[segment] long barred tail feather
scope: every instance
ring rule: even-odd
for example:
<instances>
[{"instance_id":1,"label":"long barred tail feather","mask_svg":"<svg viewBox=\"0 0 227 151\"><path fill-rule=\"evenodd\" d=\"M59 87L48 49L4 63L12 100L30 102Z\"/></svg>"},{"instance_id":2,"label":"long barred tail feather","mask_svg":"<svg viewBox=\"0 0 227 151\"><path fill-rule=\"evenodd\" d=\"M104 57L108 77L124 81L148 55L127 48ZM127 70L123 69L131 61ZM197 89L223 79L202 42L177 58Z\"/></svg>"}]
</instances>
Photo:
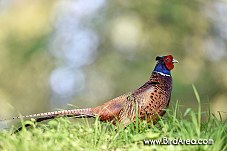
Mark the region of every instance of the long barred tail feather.
<instances>
[{"instance_id":1,"label":"long barred tail feather","mask_svg":"<svg viewBox=\"0 0 227 151\"><path fill-rule=\"evenodd\" d=\"M73 117L79 118L82 117L95 117L95 115L91 112L91 108L86 108L88 109L77 109L67 110L57 111L41 113L28 115L23 116L19 116L6 119L0 120L1 122L4 121L17 119L26 118L35 118L37 122L39 122L45 120L54 118L62 116Z\"/></svg>"},{"instance_id":2,"label":"long barred tail feather","mask_svg":"<svg viewBox=\"0 0 227 151\"><path fill-rule=\"evenodd\" d=\"M70 117L74 117L78 118L87 117L85 118L97 117L92 113L92 109L90 108L86 108L88 109L77 109L67 110L57 111L41 113L28 115L23 116L19 116L7 119L0 120L0 122L7 121L5 120L10 120L26 118L34 118L35 120L35 122L40 122L45 120L52 119L58 117L65 117L63 116ZM19 127L16 131L13 132L14 134L22 130L23 127ZM23 126L27 127L31 126L30 124L26 124Z\"/></svg>"}]
</instances>

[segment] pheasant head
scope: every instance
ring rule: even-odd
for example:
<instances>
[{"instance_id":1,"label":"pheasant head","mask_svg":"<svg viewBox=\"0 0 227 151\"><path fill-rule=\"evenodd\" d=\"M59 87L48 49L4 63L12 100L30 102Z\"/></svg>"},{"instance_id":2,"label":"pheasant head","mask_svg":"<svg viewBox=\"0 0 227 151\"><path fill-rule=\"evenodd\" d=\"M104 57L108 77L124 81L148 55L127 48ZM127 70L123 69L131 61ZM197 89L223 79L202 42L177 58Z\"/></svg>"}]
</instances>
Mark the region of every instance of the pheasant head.
<instances>
[{"instance_id":1,"label":"pheasant head","mask_svg":"<svg viewBox=\"0 0 227 151\"><path fill-rule=\"evenodd\" d=\"M170 72L174 67L174 63L178 63L178 61L174 59L172 55L169 55L165 56L157 56L156 59L157 63L155 67L154 72L160 73L160 74L168 76L171 76L171 72Z\"/></svg>"}]
</instances>

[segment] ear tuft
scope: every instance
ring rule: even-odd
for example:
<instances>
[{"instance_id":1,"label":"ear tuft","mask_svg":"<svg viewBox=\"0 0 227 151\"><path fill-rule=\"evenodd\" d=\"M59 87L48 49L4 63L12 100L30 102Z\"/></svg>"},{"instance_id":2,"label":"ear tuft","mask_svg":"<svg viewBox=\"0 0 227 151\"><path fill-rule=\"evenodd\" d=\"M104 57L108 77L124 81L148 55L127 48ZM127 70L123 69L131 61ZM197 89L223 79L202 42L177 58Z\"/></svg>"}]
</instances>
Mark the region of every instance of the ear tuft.
<instances>
[{"instance_id":1,"label":"ear tuft","mask_svg":"<svg viewBox=\"0 0 227 151\"><path fill-rule=\"evenodd\" d=\"M156 57L156 61L162 60L160 59L163 57L158 56Z\"/></svg>"}]
</instances>

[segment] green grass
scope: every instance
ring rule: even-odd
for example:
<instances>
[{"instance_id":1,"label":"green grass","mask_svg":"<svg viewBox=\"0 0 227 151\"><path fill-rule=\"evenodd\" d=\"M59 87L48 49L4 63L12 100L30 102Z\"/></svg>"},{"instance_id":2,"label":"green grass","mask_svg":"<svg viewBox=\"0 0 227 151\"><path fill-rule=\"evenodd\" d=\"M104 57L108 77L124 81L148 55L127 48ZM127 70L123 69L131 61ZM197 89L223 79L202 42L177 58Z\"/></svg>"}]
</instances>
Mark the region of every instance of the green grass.
<instances>
[{"instance_id":1,"label":"green grass","mask_svg":"<svg viewBox=\"0 0 227 151\"><path fill-rule=\"evenodd\" d=\"M214 151L227 150L227 122L220 117L219 121L209 110L205 113L201 113L201 105L198 93L194 86L193 87L198 103L198 111L194 111L190 109L186 109L184 113L179 112L179 106L178 102L173 109L169 109L164 117L155 125L137 121L135 125L130 125L126 128L122 128L120 125L116 127L109 123L99 122L97 118L93 123L85 119L79 122L77 121L70 121L69 118L60 118L46 122L48 123L35 124L31 121L22 121L22 126L26 123L32 124L31 129L24 129L20 132L13 134L12 133L16 129L12 127L9 131L4 130L0 134L0 149L9 151L19 150L23 151L32 150L36 151L67 150L119 150L117 151L126 150L193 150L212 150ZM214 143L211 145L144 145L144 140L159 140L164 137L171 139L180 138L184 140L189 139L213 139ZM207 120L201 120L202 114L207 114Z\"/></svg>"}]
</instances>

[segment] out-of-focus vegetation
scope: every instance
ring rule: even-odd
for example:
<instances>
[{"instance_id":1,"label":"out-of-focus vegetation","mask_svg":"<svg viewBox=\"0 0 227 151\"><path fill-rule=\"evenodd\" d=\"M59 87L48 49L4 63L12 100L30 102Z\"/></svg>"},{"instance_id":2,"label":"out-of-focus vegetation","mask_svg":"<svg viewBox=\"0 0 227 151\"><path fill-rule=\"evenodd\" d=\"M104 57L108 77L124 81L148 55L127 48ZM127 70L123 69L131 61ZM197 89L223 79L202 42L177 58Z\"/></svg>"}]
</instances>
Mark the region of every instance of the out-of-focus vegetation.
<instances>
[{"instance_id":1,"label":"out-of-focus vegetation","mask_svg":"<svg viewBox=\"0 0 227 151\"><path fill-rule=\"evenodd\" d=\"M99 122L98 117L91 125L86 118L80 123L77 118L74 124L68 119L60 118L52 120L45 124L41 123L37 124L30 121L21 121L22 127L26 124L32 124L29 129L23 129L20 132L12 134L16 129L12 127L10 131L3 130L0 134L0 138L1 150L13 150L49 150L110 150L166 150L182 150L186 151L197 150L210 150L214 151L219 150L227 150L226 140L227 142L227 122L225 121L219 120L213 115L207 112L208 119L202 122L201 121L201 114L200 109L196 112L192 110L185 110L184 115L179 110L179 106L177 103L176 106L167 111L167 115L163 118L155 125L144 122L129 125L127 128L122 127L120 123L117 127L110 123ZM148 141L159 141L164 145L156 144L144 144ZM167 142L164 138L168 139L169 145ZM195 90L198 99L199 97ZM198 108L200 108L199 103L198 104Z\"/></svg>"},{"instance_id":2,"label":"out-of-focus vegetation","mask_svg":"<svg viewBox=\"0 0 227 151\"><path fill-rule=\"evenodd\" d=\"M7 117L19 112L24 113L43 111L48 109L49 96L51 93L48 83L49 75L53 66L53 61L47 50L47 44L49 35L51 32L51 22L50 17L53 5L49 2L45 2L17 1L1 1L0 6L1 7L0 14L0 86L0 104L1 108L0 112L1 118Z\"/></svg>"},{"instance_id":3,"label":"out-of-focus vegetation","mask_svg":"<svg viewBox=\"0 0 227 151\"><path fill-rule=\"evenodd\" d=\"M0 101L1 108L0 113L1 118L12 116L19 112L23 114L33 113L50 110L53 110L50 105L56 98L53 88L54 84L50 85L50 80L54 70L55 69L66 65L72 72L76 68L66 59L59 59L59 56L64 56L66 53L62 47L73 50L72 56L76 55L78 50L71 46L71 42L64 39L74 39L73 44L88 45L73 37L86 27L86 31L93 30L97 35L97 39L98 47L92 55L91 61L80 67L84 74L85 81L81 89L70 97L61 96L61 101L65 104L70 103L82 107L95 106L124 93L134 90L144 83L149 77L155 65L155 57L159 55L172 54L180 63L176 65L172 73L174 81L172 99L172 106L177 99L186 108L196 108L196 102L191 85L194 83L197 87L201 94L203 108L206 108L209 100L213 112L222 111L223 117L226 115L227 95L227 62L226 60L227 52L225 28L227 24L226 17L227 3L225 2L195 0L187 1L186 0L154 1L147 0L141 1L110 1L100 0L96 3L104 3L95 13L91 12L93 16L91 19L89 12L89 6L93 5L93 1L46 1L42 0L38 1L30 1L2 0L0 4ZM61 30L57 27L62 21L67 30ZM64 78L55 78L54 83L58 82L64 83ZM53 42L57 34L60 35L57 42ZM79 28L74 30L75 24L78 24ZM84 2L83 7L77 7ZM85 59L82 54L80 60ZM60 88L68 87L65 84ZM74 85L72 89L77 87L79 85ZM68 35L73 32L75 35Z\"/></svg>"}]
</instances>

